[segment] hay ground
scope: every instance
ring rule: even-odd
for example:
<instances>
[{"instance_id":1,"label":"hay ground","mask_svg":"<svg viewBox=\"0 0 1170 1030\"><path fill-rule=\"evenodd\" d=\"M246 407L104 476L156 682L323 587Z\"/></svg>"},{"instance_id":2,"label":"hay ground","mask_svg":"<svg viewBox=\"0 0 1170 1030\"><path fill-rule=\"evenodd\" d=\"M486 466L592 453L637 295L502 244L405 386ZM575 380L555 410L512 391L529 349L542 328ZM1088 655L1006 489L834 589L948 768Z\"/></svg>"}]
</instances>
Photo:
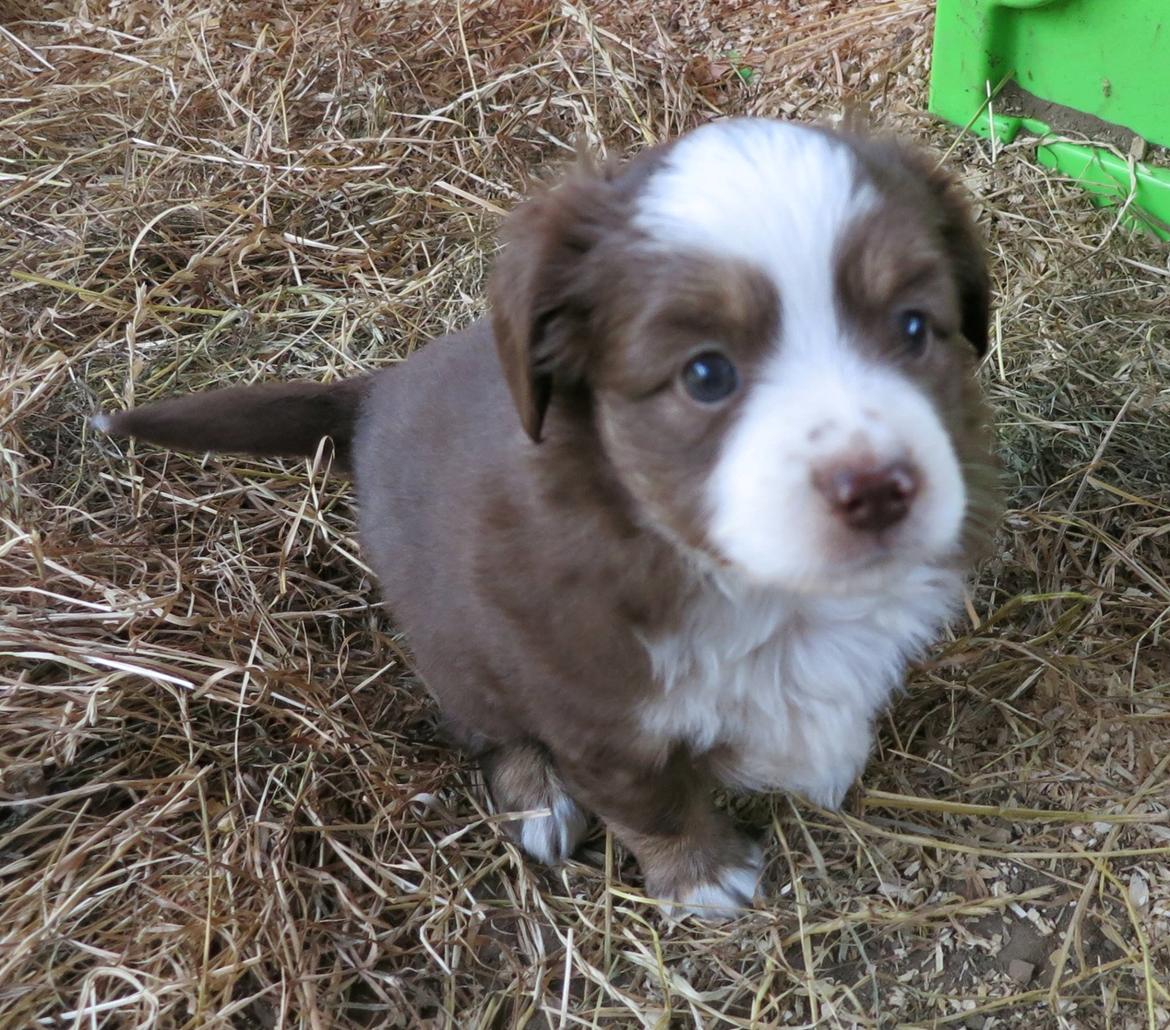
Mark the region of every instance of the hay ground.
<instances>
[{"instance_id":1,"label":"hay ground","mask_svg":"<svg viewBox=\"0 0 1170 1030\"><path fill-rule=\"evenodd\" d=\"M1170 670L1165 621L1170 608L1170 270L1164 245L1126 232L1076 190L1032 167L1025 149L961 140L950 157L976 196L995 260L999 300L994 353L983 372L997 411L1011 502L995 557L980 573L965 620L913 677L847 810L833 815L781 796L740 801L744 816L771 828L767 907L728 926L665 925L641 895L637 874L602 834L562 871L525 865L484 810L474 777L433 736L434 711L413 680L394 626L371 607L346 484L316 465L186 457L93 437L87 412L226 382L343 375L388 363L478 313L494 227L530 182L568 159L576 132L621 153L723 112L832 116L847 100L942 152L957 135L923 115L932 20L929 0L501 2L10 0L0 9L0 761L0 1027L751 1026L1165 1027L1170 1024Z\"/></svg>"}]
</instances>

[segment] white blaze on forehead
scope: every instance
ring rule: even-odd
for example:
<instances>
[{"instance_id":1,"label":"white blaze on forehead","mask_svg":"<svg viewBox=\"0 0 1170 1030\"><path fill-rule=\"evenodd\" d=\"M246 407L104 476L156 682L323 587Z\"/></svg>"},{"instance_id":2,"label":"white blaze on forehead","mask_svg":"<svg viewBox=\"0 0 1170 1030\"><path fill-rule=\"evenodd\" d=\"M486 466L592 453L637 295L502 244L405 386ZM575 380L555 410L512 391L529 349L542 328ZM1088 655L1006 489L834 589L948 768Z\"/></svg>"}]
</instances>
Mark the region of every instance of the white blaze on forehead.
<instances>
[{"instance_id":1,"label":"white blaze on forehead","mask_svg":"<svg viewBox=\"0 0 1170 1030\"><path fill-rule=\"evenodd\" d=\"M740 119L704 125L676 143L661 169L654 173L638 200L635 224L660 244L693 248L750 262L768 274L778 287L786 338L837 328L834 299L835 251L846 229L877 203L876 191L861 179L853 151L840 140L808 126L764 119Z\"/></svg>"}]
</instances>

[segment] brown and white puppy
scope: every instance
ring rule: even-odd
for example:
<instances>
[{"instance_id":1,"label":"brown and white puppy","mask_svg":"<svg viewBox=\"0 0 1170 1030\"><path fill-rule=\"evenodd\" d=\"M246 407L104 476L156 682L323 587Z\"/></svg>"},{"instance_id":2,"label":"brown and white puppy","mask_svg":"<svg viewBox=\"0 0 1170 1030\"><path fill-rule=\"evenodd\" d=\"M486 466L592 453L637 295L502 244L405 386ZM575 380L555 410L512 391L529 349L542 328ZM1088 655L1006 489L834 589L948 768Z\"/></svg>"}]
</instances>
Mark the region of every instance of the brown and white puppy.
<instances>
[{"instance_id":1,"label":"brown and white puppy","mask_svg":"<svg viewBox=\"0 0 1170 1030\"><path fill-rule=\"evenodd\" d=\"M410 635L419 671L469 750L480 758L500 811L547 810L512 824L523 849L545 863L566 858L579 843L594 813L637 855L650 892L681 910L724 914L752 901L760 875L761 851L712 804L716 785L791 791L836 807L868 759L875 717L960 599L964 573L995 516L994 469L974 369L987 341L988 285L983 250L949 181L903 147L775 120L743 119L709 124L614 171L580 170L512 215L491 285L491 318L424 348L398 367L336 385L270 385L221 391L97 418L99 428L187 449L307 455L328 435L355 474L364 547L396 619Z\"/></svg>"}]
</instances>

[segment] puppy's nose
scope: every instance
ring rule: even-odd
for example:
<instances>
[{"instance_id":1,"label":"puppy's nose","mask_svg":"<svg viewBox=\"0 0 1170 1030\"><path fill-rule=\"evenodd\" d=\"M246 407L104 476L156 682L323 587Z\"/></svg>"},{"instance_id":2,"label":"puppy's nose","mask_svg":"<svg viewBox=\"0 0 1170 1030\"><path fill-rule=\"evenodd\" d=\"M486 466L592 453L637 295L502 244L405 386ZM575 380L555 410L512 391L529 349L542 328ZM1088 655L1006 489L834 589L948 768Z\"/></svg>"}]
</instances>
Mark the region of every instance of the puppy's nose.
<instances>
[{"instance_id":1,"label":"puppy's nose","mask_svg":"<svg viewBox=\"0 0 1170 1030\"><path fill-rule=\"evenodd\" d=\"M854 529L874 532L886 529L898 523L906 516L919 489L920 481L918 470L909 461L899 460L882 465L860 462L832 466L815 474L813 478L817 488L829 503L833 511L845 524Z\"/></svg>"}]
</instances>

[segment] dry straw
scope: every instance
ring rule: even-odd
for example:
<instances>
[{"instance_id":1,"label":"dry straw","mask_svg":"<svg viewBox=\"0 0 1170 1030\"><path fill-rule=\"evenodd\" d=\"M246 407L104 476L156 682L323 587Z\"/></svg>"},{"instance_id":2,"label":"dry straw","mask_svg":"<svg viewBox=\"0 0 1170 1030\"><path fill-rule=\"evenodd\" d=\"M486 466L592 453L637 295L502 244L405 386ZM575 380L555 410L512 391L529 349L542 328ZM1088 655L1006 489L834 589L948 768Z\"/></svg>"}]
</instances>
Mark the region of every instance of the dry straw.
<instances>
[{"instance_id":1,"label":"dry straw","mask_svg":"<svg viewBox=\"0 0 1170 1030\"><path fill-rule=\"evenodd\" d=\"M1032 168L1021 149L961 141L950 158L978 199L995 260L1000 305L986 380L997 409L1013 509L955 633L912 678L845 813L829 814L779 796L735 803L769 830L768 905L730 926L665 925L620 849L601 834L563 871L526 865L484 810L475 780L441 744L392 624L371 606L346 484L323 466L182 457L93 437L87 412L199 387L271 377L335 378L392 361L478 313L497 220L530 183L569 160L578 134L620 153L725 112L831 116L849 102L944 152L955 134L923 117L931 6L928 0L736 2L259 2L7 0L0 18L0 621L0 1023L2 1027L765 1026L1163 1027L1170 1024L1170 662L1163 623L1170 608L1170 276L1164 247L1117 227L1074 189Z\"/></svg>"}]
</instances>

